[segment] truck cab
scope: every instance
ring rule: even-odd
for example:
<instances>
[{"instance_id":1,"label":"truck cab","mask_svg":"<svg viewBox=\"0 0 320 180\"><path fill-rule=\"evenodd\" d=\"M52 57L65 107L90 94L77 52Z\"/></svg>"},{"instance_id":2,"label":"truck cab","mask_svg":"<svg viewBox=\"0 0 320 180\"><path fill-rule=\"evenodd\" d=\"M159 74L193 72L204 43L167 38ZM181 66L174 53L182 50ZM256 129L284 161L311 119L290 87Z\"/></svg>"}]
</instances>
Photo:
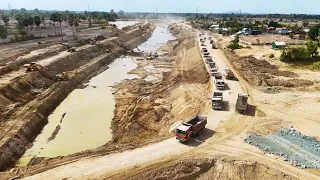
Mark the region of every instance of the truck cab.
<instances>
[{"instance_id":1,"label":"truck cab","mask_svg":"<svg viewBox=\"0 0 320 180\"><path fill-rule=\"evenodd\" d=\"M212 99L212 108L215 110L222 110L223 108L223 93L221 92L214 92Z\"/></svg>"},{"instance_id":2,"label":"truck cab","mask_svg":"<svg viewBox=\"0 0 320 180\"><path fill-rule=\"evenodd\" d=\"M180 141L181 142L187 142L192 136L196 136L202 133L207 123L207 117L206 117L198 115L197 116L193 118L187 122L177 127L176 132L176 139Z\"/></svg>"},{"instance_id":3,"label":"truck cab","mask_svg":"<svg viewBox=\"0 0 320 180\"><path fill-rule=\"evenodd\" d=\"M216 67L212 67L209 65L211 68L210 67L210 72L211 76L215 76L218 72L218 69Z\"/></svg>"},{"instance_id":4,"label":"truck cab","mask_svg":"<svg viewBox=\"0 0 320 180\"><path fill-rule=\"evenodd\" d=\"M236 110L240 112L240 113L244 113L247 110L248 102L249 95L247 94L238 94L238 96L236 104Z\"/></svg>"},{"instance_id":5,"label":"truck cab","mask_svg":"<svg viewBox=\"0 0 320 180\"><path fill-rule=\"evenodd\" d=\"M225 88L225 83L223 79L216 79L215 84L216 84L216 88L220 90L224 90Z\"/></svg>"},{"instance_id":6,"label":"truck cab","mask_svg":"<svg viewBox=\"0 0 320 180\"><path fill-rule=\"evenodd\" d=\"M176 131L176 139L183 142L187 141L191 136L191 126L190 126L183 124L179 126Z\"/></svg>"}]
</instances>

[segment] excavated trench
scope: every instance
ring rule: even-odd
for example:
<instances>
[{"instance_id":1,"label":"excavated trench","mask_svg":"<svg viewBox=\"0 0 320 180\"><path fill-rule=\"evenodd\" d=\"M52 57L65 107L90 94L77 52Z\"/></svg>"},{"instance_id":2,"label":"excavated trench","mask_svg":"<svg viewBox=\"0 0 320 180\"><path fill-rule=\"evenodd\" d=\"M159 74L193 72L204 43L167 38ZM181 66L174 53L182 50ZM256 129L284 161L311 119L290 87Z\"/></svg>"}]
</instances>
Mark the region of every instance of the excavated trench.
<instances>
[{"instance_id":1,"label":"excavated trench","mask_svg":"<svg viewBox=\"0 0 320 180\"><path fill-rule=\"evenodd\" d=\"M39 70L33 71L13 79L12 82L0 87L0 133L0 170L5 170L13 166L18 159L22 156L30 144L41 131L48 121L47 117L76 87L85 81L99 73L109 64L115 59L129 50L146 41L151 35L154 29L153 24L147 22L138 25L117 37L101 41L99 45L89 46L69 55L56 60ZM76 71L76 75L66 81L57 81L55 75L66 71ZM107 53L105 49L111 49L112 53Z\"/></svg>"},{"instance_id":2,"label":"excavated trench","mask_svg":"<svg viewBox=\"0 0 320 180\"><path fill-rule=\"evenodd\" d=\"M90 149L94 149L103 145L112 140L111 122L114 116L114 112L116 104L113 93L116 91L111 87L123 80L137 78L140 76L127 73L137 67L137 61L135 57L120 57L111 63L108 69L90 80L83 89L76 89L70 93L66 99L62 102L48 118L50 122L45 127L40 135L35 139L32 148L28 149L16 165L21 166L27 165L31 158L31 164L41 157L51 158L59 156L65 156ZM165 33L167 26L160 24L156 24L156 27L150 39L137 48L154 52L164 43L175 38L170 33ZM154 67L150 65L147 69L154 70ZM158 68L162 71L166 71L168 69L162 68ZM80 138L83 143L78 143Z\"/></svg>"}]
</instances>

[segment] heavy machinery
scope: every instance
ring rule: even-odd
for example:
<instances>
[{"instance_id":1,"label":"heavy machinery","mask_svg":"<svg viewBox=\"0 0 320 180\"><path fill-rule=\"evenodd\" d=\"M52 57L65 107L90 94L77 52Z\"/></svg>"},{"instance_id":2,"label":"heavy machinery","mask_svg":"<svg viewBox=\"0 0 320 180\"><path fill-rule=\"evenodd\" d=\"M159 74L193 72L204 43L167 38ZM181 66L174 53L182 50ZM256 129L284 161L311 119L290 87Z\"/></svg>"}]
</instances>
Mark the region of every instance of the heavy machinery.
<instances>
[{"instance_id":1,"label":"heavy machinery","mask_svg":"<svg viewBox=\"0 0 320 180\"><path fill-rule=\"evenodd\" d=\"M216 88L220 90L224 90L225 88L225 83L223 79L216 79L215 82Z\"/></svg>"},{"instance_id":2,"label":"heavy machinery","mask_svg":"<svg viewBox=\"0 0 320 180\"><path fill-rule=\"evenodd\" d=\"M90 39L90 43L91 45L95 45L100 44L93 38Z\"/></svg>"},{"instance_id":3,"label":"heavy machinery","mask_svg":"<svg viewBox=\"0 0 320 180\"><path fill-rule=\"evenodd\" d=\"M196 117L185 123L177 127L176 132L176 139L180 141L181 142L187 142L192 137L198 136L199 134L203 133L204 130L207 123L207 117L202 117L204 116L197 115Z\"/></svg>"},{"instance_id":4,"label":"heavy machinery","mask_svg":"<svg viewBox=\"0 0 320 180\"><path fill-rule=\"evenodd\" d=\"M223 93L221 92L214 92L212 99L212 108L215 110L222 110L223 108Z\"/></svg>"},{"instance_id":5,"label":"heavy machinery","mask_svg":"<svg viewBox=\"0 0 320 180\"><path fill-rule=\"evenodd\" d=\"M230 69L226 68L225 69L225 73L226 79L234 79L234 75L232 71Z\"/></svg>"},{"instance_id":6,"label":"heavy machinery","mask_svg":"<svg viewBox=\"0 0 320 180\"><path fill-rule=\"evenodd\" d=\"M42 67L34 62L29 63L31 64L24 64L23 67L25 67L27 72L28 72L40 69L41 67L42 69Z\"/></svg>"},{"instance_id":7,"label":"heavy machinery","mask_svg":"<svg viewBox=\"0 0 320 180\"><path fill-rule=\"evenodd\" d=\"M67 51L73 53L71 52L76 52L76 47L72 47L67 50Z\"/></svg>"},{"instance_id":8,"label":"heavy machinery","mask_svg":"<svg viewBox=\"0 0 320 180\"><path fill-rule=\"evenodd\" d=\"M248 100L249 95L247 94L238 94L238 96L236 104L236 110L241 113L243 113L247 110Z\"/></svg>"},{"instance_id":9,"label":"heavy machinery","mask_svg":"<svg viewBox=\"0 0 320 180\"><path fill-rule=\"evenodd\" d=\"M68 80L69 76L69 73L67 72L63 72L61 73L56 75L58 81L63 81Z\"/></svg>"}]
</instances>

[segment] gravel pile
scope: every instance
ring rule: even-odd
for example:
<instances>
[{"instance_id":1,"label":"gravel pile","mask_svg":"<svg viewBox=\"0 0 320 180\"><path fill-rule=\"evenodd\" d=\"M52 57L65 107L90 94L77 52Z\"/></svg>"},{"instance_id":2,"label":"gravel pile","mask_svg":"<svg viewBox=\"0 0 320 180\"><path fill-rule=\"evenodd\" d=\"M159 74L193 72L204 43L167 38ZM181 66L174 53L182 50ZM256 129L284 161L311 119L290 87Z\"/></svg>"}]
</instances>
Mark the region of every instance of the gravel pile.
<instances>
[{"instance_id":1,"label":"gravel pile","mask_svg":"<svg viewBox=\"0 0 320 180\"><path fill-rule=\"evenodd\" d=\"M249 135L245 140L248 144L254 145L266 153L273 154L283 157L284 161L289 161L292 165L301 167L302 169L307 168L311 168L320 169L320 142L314 138L309 136L305 136L291 127L287 129L282 129L276 133L263 136L256 134Z\"/></svg>"}]
</instances>

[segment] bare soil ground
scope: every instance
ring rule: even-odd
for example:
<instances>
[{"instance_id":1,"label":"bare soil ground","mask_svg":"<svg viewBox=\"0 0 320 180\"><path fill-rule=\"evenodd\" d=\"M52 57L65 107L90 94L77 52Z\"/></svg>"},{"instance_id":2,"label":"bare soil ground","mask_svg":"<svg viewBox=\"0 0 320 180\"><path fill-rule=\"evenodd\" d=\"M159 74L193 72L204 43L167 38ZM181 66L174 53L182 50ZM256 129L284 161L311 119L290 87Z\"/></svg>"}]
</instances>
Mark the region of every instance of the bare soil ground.
<instances>
[{"instance_id":1,"label":"bare soil ground","mask_svg":"<svg viewBox=\"0 0 320 180\"><path fill-rule=\"evenodd\" d=\"M270 48L272 43L276 41L280 42L284 42L287 44L300 44L306 41L292 39L288 36L273 34L265 34L263 35L251 35L245 36L247 35L242 35L241 34L240 39L250 43L255 44L259 42L259 44L269 44ZM259 41L256 40L258 39Z\"/></svg>"},{"instance_id":2,"label":"bare soil ground","mask_svg":"<svg viewBox=\"0 0 320 180\"><path fill-rule=\"evenodd\" d=\"M0 87L0 105L1 109L0 122L1 133L0 134L0 148L1 160L0 169L3 170L13 166L16 160L21 156L28 146L42 129L47 120L46 118L53 109L75 88L89 77L97 73L118 56L125 53L145 41L150 37L153 30L152 23L143 22L121 33L119 37L103 40L98 45L80 44L75 53L66 52L60 47L52 47L49 52L47 48L32 51L28 54L19 57L17 61L28 61L37 59L37 63L41 66L38 70L27 72L18 63L10 62L4 67L11 66L7 70L2 72L1 78L7 81L2 81ZM57 81L56 75L69 70L70 77L65 81ZM124 42L124 47L119 46Z\"/></svg>"},{"instance_id":3,"label":"bare soil ground","mask_svg":"<svg viewBox=\"0 0 320 180\"><path fill-rule=\"evenodd\" d=\"M213 87L213 79L204 74L206 66L199 52L199 47L188 33L185 40L182 35L176 48L166 62L170 62L173 68L171 72L164 73L162 82L153 83L140 80L135 80L118 85L119 90L116 94L117 100L117 109L122 112L116 115L114 131L119 131L113 143L92 151L88 151L67 157L62 157L44 161L37 165L24 168L20 168L0 174L3 179L17 175L31 176L25 179L64 179L68 178L77 179L304 179L319 179L319 170L310 169L306 170L299 169L275 155L267 155L262 151L255 147L245 143L244 139L250 134L269 134L291 125L304 134L320 140L319 101L320 94L316 89L317 81L306 79L299 80L300 74L288 70L284 70L265 60L259 60L251 56L240 57L236 53L226 50L222 41L221 49L208 49L219 68L228 67L232 69L239 81L226 80L229 89L224 91L225 99L228 105L225 111L213 111L210 107L210 98ZM179 123L179 120L186 120L197 113L202 113L208 117L208 123L205 133L188 144L179 143L173 137L163 140L169 133L171 123ZM250 94L249 105L246 114L239 114L235 112L235 105L237 94L244 92ZM270 83L278 83L271 88L279 88L273 93L266 93L260 90ZM131 138L132 135L139 136L138 132L144 135L141 139ZM138 71L141 76L147 75L145 71ZM140 147L132 150L125 150L124 146L132 148ZM142 62L137 68L145 67ZM151 141L156 143L148 145ZM111 148L116 153L111 153ZM206 46L210 47L208 41Z\"/></svg>"}]
</instances>

